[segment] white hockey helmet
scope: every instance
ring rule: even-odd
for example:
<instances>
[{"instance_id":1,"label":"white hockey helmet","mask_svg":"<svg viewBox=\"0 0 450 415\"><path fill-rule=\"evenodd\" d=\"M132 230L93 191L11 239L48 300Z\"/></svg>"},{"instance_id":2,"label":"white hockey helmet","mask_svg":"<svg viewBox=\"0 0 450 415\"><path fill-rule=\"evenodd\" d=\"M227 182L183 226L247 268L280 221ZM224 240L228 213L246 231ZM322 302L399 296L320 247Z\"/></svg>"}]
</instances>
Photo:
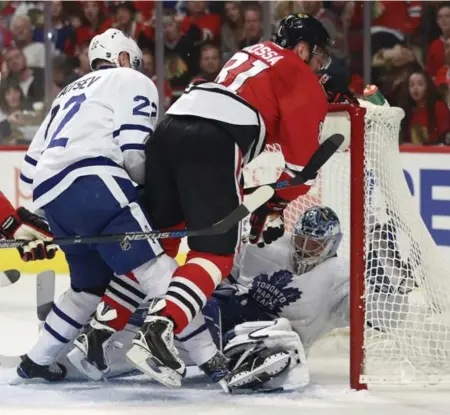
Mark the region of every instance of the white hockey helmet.
<instances>
[{"instance_id":1,"label":"white hockey helmet","mask_svg":"<svg viewBox=\"0 0 450 415\"><path fill-rule=\"evenodd\" d=\"M110 62L119 68L119 55L121 52L125 52L129 54L132 69L142 71L143 56L142 52L135 41L121 31L116 29L108 29L101 34L95 36L91 41L89 47L88 54L90 66L94 71L93 62L98 59L104 60Z\"/></svg>"}]
</instances>

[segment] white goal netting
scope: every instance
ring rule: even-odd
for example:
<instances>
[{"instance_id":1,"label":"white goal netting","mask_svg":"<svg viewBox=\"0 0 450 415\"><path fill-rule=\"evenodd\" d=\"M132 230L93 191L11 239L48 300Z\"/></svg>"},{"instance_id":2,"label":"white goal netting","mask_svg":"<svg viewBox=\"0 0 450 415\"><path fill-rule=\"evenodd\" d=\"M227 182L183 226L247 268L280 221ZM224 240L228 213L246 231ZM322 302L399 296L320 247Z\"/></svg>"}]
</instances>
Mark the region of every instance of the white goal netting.
<instances>
[{"instance_id":1,"label":"white goal netting","mask_svg":"<svg viewBox=\"0 0 450 415\"><path fill-rule=\"evenodd\" d=\"M352 359L360 359L361 367L359 381L363 383L406 384L428 384L450 382L450 260L442 257L421 219L417 203L410 193L402 171L398 142L399 128L403 113L402 109L371 106L366 108L364 127L354 131L358 124L346 111L330 113L324 127L324 138L336 132L344 134L346 140L340 152L336 153L322 169L313 187L308 194L291 203L285 213L286 228L289 232L298 217L308 207L319 204L331 207L339 216L344 236L338 254L348 258L356 251L350 249L351 231L363 231L364 258L358 275L364 275L360 291L365 309L360 329L363 335L360 344L353 340ZM284 160L279 148L271 147L244 170L246 186L276 181L282 171ZM360 181L350 176L350 160L355 158L364 168ZM348 149L351 135L355 139L365 140L363 154L356 154ZM351 202L353 196L351 190L360 186L364 191L364 196L359 205ZM364 215L359 223L354 209L361 209ZM362 360L354 348L363 348ZM354 279L357 271L353 266L352 273ZM354 290L351 295L359 295ZM359 337L353 331L352 336Z\"/></svg>"}]
</instances>

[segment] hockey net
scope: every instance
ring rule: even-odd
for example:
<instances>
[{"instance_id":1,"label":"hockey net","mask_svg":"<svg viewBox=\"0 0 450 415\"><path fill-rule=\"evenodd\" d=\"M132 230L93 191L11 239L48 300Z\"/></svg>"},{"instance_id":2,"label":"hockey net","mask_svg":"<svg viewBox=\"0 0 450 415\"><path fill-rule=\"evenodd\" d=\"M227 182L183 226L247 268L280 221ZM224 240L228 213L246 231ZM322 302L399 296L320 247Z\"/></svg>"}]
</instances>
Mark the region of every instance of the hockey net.
<instances>
[{"instance_id":1,"label":"hockey net","mask_svg":"<svg viewBox=\"0 0 450 415\"><path fill-rule=\"evenodd\" d=\"M399 127L404 114L399 108L373 106L366 103L362 109L349 105L332 105L321 136L327 137L336 132L342 133L346 139L339 152L334 155L322 169L309 193L290 203L285 213L286 228L289 232L301 213L313 205L327 205L339 215L344 236L338 254L349 259L351 266L351 294L350 347L351 358L350 381L352 388L362 389L367 384L421 384L425 385L450 382L450 286L448 261L441 255L421 219L417 203L411 195L402 171L399 149ZM285 162L278 147L270 147L244 170L245 186L274 182L280 175Z\"/></svg>"}]
</instances>

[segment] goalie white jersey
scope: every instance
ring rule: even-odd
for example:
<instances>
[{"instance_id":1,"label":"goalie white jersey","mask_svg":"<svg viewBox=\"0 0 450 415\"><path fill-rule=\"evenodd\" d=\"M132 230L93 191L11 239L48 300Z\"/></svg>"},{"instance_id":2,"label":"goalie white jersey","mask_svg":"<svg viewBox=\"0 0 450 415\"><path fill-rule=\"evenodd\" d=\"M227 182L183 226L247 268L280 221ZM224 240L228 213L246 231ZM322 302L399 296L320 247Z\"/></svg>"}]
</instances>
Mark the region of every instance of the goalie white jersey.
<instances>
[{"instance_id":1,"label":"goalie white jersey","mask_svg":"<svg viewBox=\"0 0 450 415\"><path fill-rule=\"evenodd\" d=\"M21 174L21 179L26 183L32 185L35 208L46 205L70 186L77 177L88 175L109 175L131 179L139 184L144 181L145 142L155 126L158 114L158 95L156 87L149 78L135 70L127 68L106 67L88 74L64 88L57 96L49 113L40 127L27 152Z\"/></svg>"},{"instance_id":2,"label":"goalie white jersey","mask_svg":"<svg viewBox=\"0 0 450 415\"><path fill-rule=\"evenodd\" d=\"M320 264L310 271L300 275L296 275L293 267L291 238L290 234L285 234L282 238L272 244L262 248L247 244L243 248L242 252L236 259L231 279L235 280L238 292L248 295L246 307L260 308L270 317L278 316L287 318L291 323L294 330L299 334L305 349L309 349L316 340L334 328L349 326L349 265L348 260L338 257L331 258Z\"/></svg>"}]
</instances>

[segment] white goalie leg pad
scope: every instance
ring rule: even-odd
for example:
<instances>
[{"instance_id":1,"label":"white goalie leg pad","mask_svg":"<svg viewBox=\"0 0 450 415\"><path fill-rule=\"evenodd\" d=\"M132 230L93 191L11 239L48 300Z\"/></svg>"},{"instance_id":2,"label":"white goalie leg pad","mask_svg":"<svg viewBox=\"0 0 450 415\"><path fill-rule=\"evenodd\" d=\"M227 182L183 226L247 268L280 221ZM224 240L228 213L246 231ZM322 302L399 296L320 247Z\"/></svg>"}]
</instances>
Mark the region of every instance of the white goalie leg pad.
<instances>
[{"instance_id":1,"label":"white goalie leg pad","mask_svg":"<svg viewBox=\"0 0 450 415\"><path fill-rule=\"evenodd\" d=\"M308 385L310 381L308 366L303 345L298 335L292 329L289 321L283 317L272 321L249 322L236 326L235 330L236 336L225 347L224 352L227 357L238 360L233 371L239 371L239 365L245 361L246 355L261 351L262 356L269 352L270 356L262 365L247 372L245 380L240 375L237 383L239 386L252 383L253 379L257 379L266 370L272 378L262 385L262 389L277 389L290 390L302 388ZM232 384L233 377L230 378Z\"/></svg>"},{"instance_id":2,"label":"white goalie leg pad","mask_svg":"<svg viewBox=\"0 0 450 415\"><path fill-rule=\"evenodd\" d=\"M63 353L76 336L95 310L100 300L98 296L84 292L75 292L70 288L63 294L53 307L46 319L43 330L41 330L38 341L28 354L29 358L39 365L47 365L55 362L58 356Z\"/></svg>"}]
</instances>

